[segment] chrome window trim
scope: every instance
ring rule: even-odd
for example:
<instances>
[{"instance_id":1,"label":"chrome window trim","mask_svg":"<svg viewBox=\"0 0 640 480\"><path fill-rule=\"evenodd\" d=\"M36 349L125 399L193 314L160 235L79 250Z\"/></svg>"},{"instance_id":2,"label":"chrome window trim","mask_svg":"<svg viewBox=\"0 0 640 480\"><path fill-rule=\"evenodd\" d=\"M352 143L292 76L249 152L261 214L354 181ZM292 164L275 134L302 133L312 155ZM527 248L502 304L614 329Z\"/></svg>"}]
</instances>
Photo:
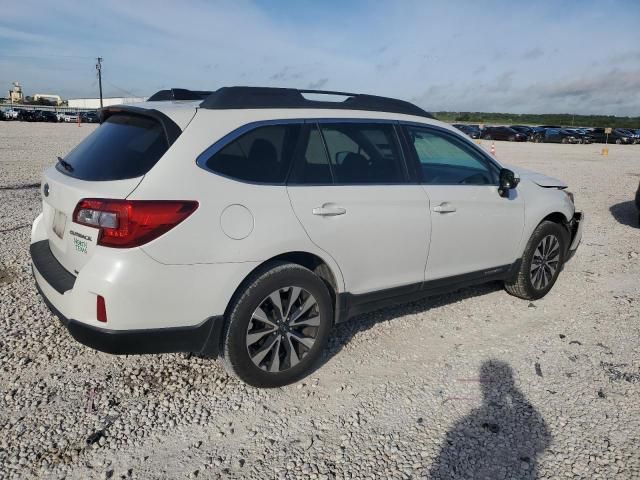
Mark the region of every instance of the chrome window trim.
<instances>
[{"instance_id":1,"label":"chrome window trim","mask_svg":"<svg viewBox=\"0 0 640 480\"><path fill-rule=\"evenodd\" d=\"M327 117L315 118L310 117L306 118L273 119L250 122L239 127L226 134L207 148L196 157L196 165L204 170L217 176L241 183L253 185L276 186L288 186L288 175L284 182L279 183L263 182L253 182L236 178L214 171L206 166L207 160L239 137L259 127L276 125L307 124L315 124L319 125L327 123L355 123L366 124L379 123L397 126L401 123L396 119L339 118ZM401 159L404 165L403 170L408 177L404 182L360 184L352 183L310 184L291 184L291 186L353 186L366 187L370 186L411 185L417 184L408 172L407 160L400 138L396 138L399 143ZM417 125L428 126L428 124L415 123ZM396 137L400 136L395 132Z\"/></svg>"}]
</instances>

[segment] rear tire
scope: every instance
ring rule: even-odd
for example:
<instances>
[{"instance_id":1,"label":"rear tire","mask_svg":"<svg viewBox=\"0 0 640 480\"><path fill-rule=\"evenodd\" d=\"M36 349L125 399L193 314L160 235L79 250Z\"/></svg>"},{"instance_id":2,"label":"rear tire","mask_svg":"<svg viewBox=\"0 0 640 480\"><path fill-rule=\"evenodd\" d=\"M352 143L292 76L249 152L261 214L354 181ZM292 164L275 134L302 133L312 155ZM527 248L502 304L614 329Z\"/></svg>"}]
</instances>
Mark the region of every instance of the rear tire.
<instances>
[{"instance_id":1,"label":"rear tire","mask_svg":"<svg viewBox=\"0 0 640 480\"><path fill-rule=\"evenodd\" d=\"M223 334L223 358L227 371L248 384L257 387L278 387L292 383L309 374L320 358L328 340L333 321L333 304L326 284L316 275L308 269L296 264L281 262L273 262L251 275L244 287L235 297L228 311Z\"/></svg>"},{"instance_id":2,"label":"rear tire","mask_svg":"<svg viewBox=\"0 0 640 480\"><path fill-rule=\"evenodd\" d=\"M523 299L532 300L544 297L551 289L556 281L564 263L566 256L568 237L566 230L559 224L549 221L543 221L534 231L526 246L518 271L512 279L505 281L505 289L510 294Z\"/></svg>"}]
</instances>

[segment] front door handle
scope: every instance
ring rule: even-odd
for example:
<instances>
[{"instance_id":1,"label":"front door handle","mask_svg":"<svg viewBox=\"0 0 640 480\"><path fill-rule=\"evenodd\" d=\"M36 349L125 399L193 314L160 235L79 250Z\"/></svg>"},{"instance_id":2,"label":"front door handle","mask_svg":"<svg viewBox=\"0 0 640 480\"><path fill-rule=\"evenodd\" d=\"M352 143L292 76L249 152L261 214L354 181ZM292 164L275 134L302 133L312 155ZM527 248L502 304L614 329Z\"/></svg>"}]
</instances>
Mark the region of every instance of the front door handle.
<instances>
[{"instance_id":1,"label":"front door handle","mask_svg":"<svg viewBox=\"0 0 640 480\"><path fill-rule=\"evenodd\" d=\"M334 207L325 205L325 206L313 208L312 213L319 216L335 216L342 215L346 213L346 209L341 207Z\"/></svg>"},{"instance_id":2,"label":"front door handle","mask_svg":"<svg viewBox=\"0 0 640 480\"><path fill-rule=\"evenodd\" d=\"M439 213L449 213L456 212L456 208L448 202L445 202L441 204L433 207L433 211Z\"/></svg>"}]
</instances>

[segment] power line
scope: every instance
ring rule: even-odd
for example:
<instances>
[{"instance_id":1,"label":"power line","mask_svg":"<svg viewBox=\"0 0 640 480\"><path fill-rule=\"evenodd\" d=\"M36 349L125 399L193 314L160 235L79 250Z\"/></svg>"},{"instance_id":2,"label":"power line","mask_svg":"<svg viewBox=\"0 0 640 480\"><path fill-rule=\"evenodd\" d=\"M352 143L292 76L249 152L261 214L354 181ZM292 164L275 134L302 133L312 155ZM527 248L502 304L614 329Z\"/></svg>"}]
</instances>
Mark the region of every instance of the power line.
<instances>
[{"instance_id":1,"label":"power line","mask_svg":"<svg viewBox=\"0 0 640 480\"><path fill-rule=\"evenodd\" d=\"M59 55L55 54L45 55L16 55L0 54L0 57L7 58L17 58L40 59L45 59L43 60L54 58L67 58L88 59L92 59L96 57L83 56L73 55Z\"/></svg>"},{"instance_id":2,"label":"power line","mask_svg":"<svg viewBox=\"0 0 640 480\"><path fill-rule=\"evenodd\" d=\"M118 86L106 80L104 80L105 83L111 87L132 97L136 97L140 95L138 95L132 92Z\"/></svg>"}]
</instances>

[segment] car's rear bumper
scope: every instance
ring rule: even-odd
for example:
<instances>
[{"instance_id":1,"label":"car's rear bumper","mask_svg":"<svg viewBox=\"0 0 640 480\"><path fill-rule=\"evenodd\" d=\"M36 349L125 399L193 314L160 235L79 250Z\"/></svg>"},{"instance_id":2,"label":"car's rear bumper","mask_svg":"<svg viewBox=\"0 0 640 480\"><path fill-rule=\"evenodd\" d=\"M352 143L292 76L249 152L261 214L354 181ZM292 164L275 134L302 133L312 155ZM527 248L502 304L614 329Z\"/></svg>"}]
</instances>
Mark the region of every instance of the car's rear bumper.
<instances>
[{"instance_id":1,"label":"car's rear bumper","mask_svg":"<svg viewBox=\"0 0 640 480\"><path fill-rule=\"evenodd\" d=\"M35 275L36 281L36 287L48 307L66 327L73 338L79 342L93 349L112 354L152 354L182 352L194 352L214 356L218 356L223 324L223 316L217 316L208 318L198 325L187 327L128 330L112 330L91 325L67 318L51 303L42 290Z\"/></svg>"}]
</instances>

